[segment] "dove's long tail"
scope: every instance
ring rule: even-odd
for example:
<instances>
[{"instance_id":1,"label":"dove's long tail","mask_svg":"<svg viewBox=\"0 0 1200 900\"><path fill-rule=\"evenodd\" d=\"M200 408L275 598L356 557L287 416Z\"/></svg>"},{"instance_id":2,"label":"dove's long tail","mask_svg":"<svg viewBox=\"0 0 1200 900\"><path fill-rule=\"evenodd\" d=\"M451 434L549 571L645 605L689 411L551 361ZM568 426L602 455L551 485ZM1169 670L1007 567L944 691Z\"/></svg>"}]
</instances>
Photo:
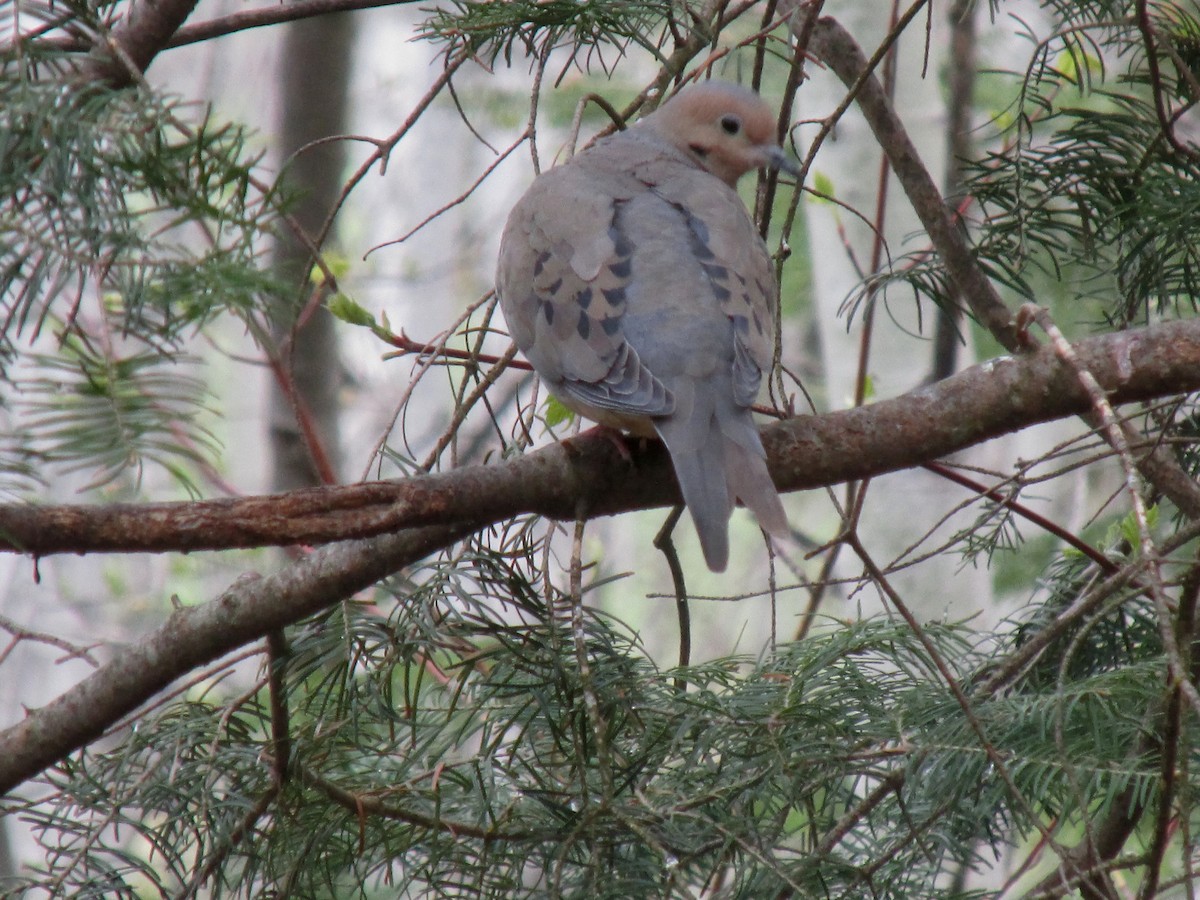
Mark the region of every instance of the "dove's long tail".
<instances>
[{"instance_id":1,"label":"dove's long tail","mask_svg":"<svg viewBox=\"0 0 1200 900\"><path fill-rule=\"evenodd\" d=\"M676 451L665 436L684 501L690 512L697 531L706 563L713 572L722 572L726 568L729 554L728 523L732 508L732 503L726 477L722 448L720 440L711 440Z\"/></svg>"},{"instance_id":2,"label":"dove's long tail","mask_svg":"<svg viewBox=\"0 0 1200 900\"><path fill-rule=\"evenodd\" d=\"M748 449L735 440L727 439L725 449L725 468L730 492L755 514L760 526L772 536L783 537L790 533L785 510L766 465L765 452L756 431L753 431L754 447Z\"/></svg>"},{"instance_id":3,"label":"dove's long tail","mask_svg":"<svg viewBox=\"0 0 1200 900\"><path fill-rule=\"evenodd\" d=\"M729 555L728 523L735 499L739 499L754 512L761 526L771 534L779 536L788 534L786 514L766 466L764 449L749 410L735 405L731 399L714 400L721 393L698 390L689 414L671 416L656 422L656 427L670 453L683 498L691 514L708 567L715 572L725 571Z\"/></svg>"},{"instance_id":4,"label":"dove's long tail","mask_svg":"<svg viewBox=\"0 0 1200 900\"><path fill-rule=\"evenodd\" d=\"M724 463L729 493L753 512L761 528L773 536L783 537L791 533L785 511L766 464L766 454L758 431L749 409L727 400L723 403L719 400L717 404L720 433L724 440Z\"/></svg>"}]
</instances>

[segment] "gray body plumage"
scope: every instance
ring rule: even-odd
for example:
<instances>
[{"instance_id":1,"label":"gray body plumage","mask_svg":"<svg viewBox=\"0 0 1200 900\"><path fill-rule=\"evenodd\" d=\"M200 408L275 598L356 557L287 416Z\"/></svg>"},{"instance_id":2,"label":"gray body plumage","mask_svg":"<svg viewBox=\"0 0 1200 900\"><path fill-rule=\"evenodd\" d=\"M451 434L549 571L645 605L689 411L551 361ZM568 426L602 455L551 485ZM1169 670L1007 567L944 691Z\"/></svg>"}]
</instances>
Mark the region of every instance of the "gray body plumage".
<instances>
[{"instance_id":1,"label":"gray body plumage","mask_svg":"<svg viewBox=\"0 0 1200 900\"><path fill-rule=\"evenodd\" d=\"M765 464L765 454L749 408L770 365L777 294L771 260L735 190L655 125L654 115L630 129L604 139L566 164L541 175L511 213L502 241L497 286L512 336L550 388L567 406L595 421L644 435L657 433L668 447L685 502L696 525L708 566L720 572L728 561L728 520L736 497L742 500L772 534L786 533L786 518Z\"/></svg>"}]
</instances>

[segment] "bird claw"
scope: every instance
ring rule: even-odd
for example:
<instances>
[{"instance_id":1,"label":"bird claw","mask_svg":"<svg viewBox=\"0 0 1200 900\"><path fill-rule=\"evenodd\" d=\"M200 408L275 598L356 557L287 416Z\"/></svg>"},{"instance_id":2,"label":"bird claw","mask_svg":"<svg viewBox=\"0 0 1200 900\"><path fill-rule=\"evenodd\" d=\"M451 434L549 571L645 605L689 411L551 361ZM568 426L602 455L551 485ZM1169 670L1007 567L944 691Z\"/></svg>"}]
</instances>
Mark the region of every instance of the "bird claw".
<instances>
[{"instance_id":1,"label":"bird claw","mask_svg":"<svg viewBox=\"0 0 1200 900\"><path fill-rule=\"evenodd\" d=\"M577 457L583 454L574 444L584 440L601 439L606 441L615 448L619 456L627 463L633 463L633 458L628 444L629 436L618 429L605 425L598 424L586 429L575 436L564 439L561 443L564 449L570 456Z\"/></svg>"}]
</instances>

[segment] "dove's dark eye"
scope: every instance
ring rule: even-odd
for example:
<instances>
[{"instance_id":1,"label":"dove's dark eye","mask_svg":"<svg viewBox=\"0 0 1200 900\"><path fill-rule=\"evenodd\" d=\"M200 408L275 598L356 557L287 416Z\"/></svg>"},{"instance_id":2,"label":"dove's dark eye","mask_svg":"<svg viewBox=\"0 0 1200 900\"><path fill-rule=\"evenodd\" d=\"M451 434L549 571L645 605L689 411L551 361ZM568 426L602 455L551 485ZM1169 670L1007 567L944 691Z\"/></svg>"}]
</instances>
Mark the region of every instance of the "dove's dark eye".
<instances>
[{"instance_id":1,"label":"dove's dark eye","mask_svg":"<svg viewBox=\"0 0 1200 900\"><path fill-rule=\"evenodd\" d=\"M719 124L723 131L727 134L733 136L738 134L741 129L741 122L738 117L731 115L726 115L721 118Z\"/></svg>"}]
</instances>

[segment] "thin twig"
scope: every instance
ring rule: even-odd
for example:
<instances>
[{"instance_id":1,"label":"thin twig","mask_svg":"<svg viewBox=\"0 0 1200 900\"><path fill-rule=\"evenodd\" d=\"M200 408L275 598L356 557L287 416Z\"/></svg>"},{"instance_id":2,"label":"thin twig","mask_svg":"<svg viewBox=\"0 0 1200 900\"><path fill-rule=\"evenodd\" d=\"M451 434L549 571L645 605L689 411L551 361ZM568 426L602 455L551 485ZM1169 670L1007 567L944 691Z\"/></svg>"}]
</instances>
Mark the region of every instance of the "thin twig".
<instances>
[{"instance_id":1,"label":"thin twig","mask_svg":"<svg viewBox=\"0 0 1200 900\"><path fill-rule=\"evenodd\" d=\"M484 828L465 822L446 819L439 816L432 816L388 804L371 794L352 792L321 776L306 765L297 765L295 769L299 779L334 803L356 816L368 815L400 821L457 838L462 837L493 841L528 841L545 840L555 835L542 830L508 831L497 828Z\"/></svg>"},{"instance_id":2,"label":"thin twig","mask_svg":"<svg viewBox=\"0 0 1200 900\"><path fill-rule=\"evenodd\" d=\"M272 740L273 778L278 789L282 790L288 778L291 755L290 715L287 701L286 674L289 646L283 629L274 629L266 635L268 652L266 660Z\"/></svg>"},{"instance_id":3,"label":"thin twig","mask_svg":"<svg viewBox=\"0 0 1200 900\"><path fill-rule=\"evenodd\" d=\"M1136 0L1136 21L1144 43L1145 57L1154 104L1155 111L1158 118L1163 137L1174 151L1180 155L1195 160L1200 159L1200 152L1180 141L1175 132L1175 120L1168 111L1161 71L1159 66L1157 40L1157 30L1151 20L1148 0ZM1180 71L1189 71L1189 66L1183 66ZM1198 98L1192 97L1193 103Z\"/></svg>"},{"instance_id":4,"label":"thin twig","mask_svg":"<svg viewBox=\"0 0 1200 900\"><path fill-rule=\"evenodd\" d=\"M253 830L258 821L265 815L279 795L280 787L277 782L273 782L246 812L227 837L220 841L204 861L204 865L195 873L178 896L178 900L189 900L197 895L201 888L212 879L231 853Z\"/></svg>"},{"instance_id":5,"label":"thin twig","mask_svg":"<svg viewBox=\"0 0 1200 900\"><path fill-rule=\"evenodd\" d=\"M587 517L581 508L574 525L569 580L570 622L574 655L579 673L580 684L595 747L595 756L603 790L602 802L606 805L613 800L613 776L607 737L607 725L602 715L591 670L582 596L582 544Z\"/></svg>"},{"instance_id":6,"label":"thin twig","mask_svg":"<svg viewBox=\"0 0 1200 900\"><path fill-rule=\"evenodd\" d=\"M452 360L471 367L477 364L490 365L497 365L505 361L505 357L450 347L445 344L446 335L440 342L424 342L413 340L402 331L398 333L380 337L389 345L398 348L398 352L385 354L384 359L394 359L414 354L421 358L433 360ZM533 371L533 366L524 360L512 359L506 363L508 368L524 371Z\"/></svg>"},{"instance_id":7,"label":"thin twig","mask_svg":"<svg viewBox=\"0 0 1200 900\"><path fill-rule=\"evenodd\" d=\"M653 546L663 553L671 574L675 595L677 617L679 625L679 669L685 668L690 664L691 638L690 613L683 569L671 535L681 517L684 507L677 504L673 508L653 540ZM686 679L682 673L675 678L675 686L678 691L686 690Z\"/></svg>"},{"instance_id":8,"label":"thin twig","mask_svg":"<svg viewBox=\"0 0 1200 900\"><path fill-rule=\"evenodd\" d=\"M456 197L429 214L401 236L373 246L363 256L364 260L376 251L386 247L402 244L418 232L453 208L460 205L470 198L482 183L526 140L530 137L531 131L527 128L523 133L498 155L468 188Z\"/></svg>"},{"instance_id":9,"label":"thin twig","mask_svg":"<svg viewBox=\"0 0 1200 900\"><path fill-rule=\"evenodd\" d=\"M565 148L568 159L575 155L579 132L582 124L583 113L588 103L593 103L601 108L610 118L618 130L625 130L627 126L620 114L611 103L601 96L590 92L583 95L576 105L569 133L569 139Z\"/></svg>"},{"instance_id":10,"label":"thin twig","mask_svg":"<svg viewBox=\"0 0 1200 900\"><path fill-rule=\"evenodd\" d=\"M1015 495L1004 493L997 488L987 486L956 471L942 462L923 463L922 468L978 493L1013 512L1057 538L1090 559L1109 575L1115 573L1119 567L1099 550L1076 535L1015 499Z\"/></svg>"},{"instance_id":11,"label":"thin twig","mask_svg":"<svg viewBox=\"0 0 1200 900\"><path fill-rule=\"evenodd\" d=\"M16 623L7 617L0 615L0 628L9 633L13 638L0 654L0 665L4 662L16 646L25 641L45 644L61 650L66 654L55 662L64 662L71 659L82 659L94 667L98 667L99 663L90 653L101 644L93 644L85 646L78 646L54 635L28 629Z\"/></svg>"},{"instance_id":12,"label":"thin twig","mask_svg":"<svg viewBox=\"0 0 1200 900\"><path fill-rule=\"evenodd\" d=\"M1038 813L1032 809L1014 780L1006 760L989 739L972 703L940 652L884 573L880 570L856 533L851 533L845 538L870 575L873 584L881 591L904 620L923 647L962 711L967 723L978 739L991 764L1008 789L1013 802L1022 807L1028 819L1040 833L1043 839L1061 855L1065 855L1065 849L1060 847Z\"/></svg>"},{"instance_id":13,"label":"thin twig","mask_svg":"<svg viewBox=\"0 0 1200 900\"><path fill-rule=\"evenodd\" d=\"M955 285L980 321L1005 348L1012 350L1020 349L1012 314L976 260L956 220L933 181L882 87L872 73L897 36L917 14L925 3L917 0L904 14L870 59L866 59L852 36L835 20L823 17L814 29L811 46L819 58L830 67L849 88L846 99L827 120L802 166L802 172L806 172L820 143L825 139L851 102L857 101L881 147L887 155L900 182Z\"/></svg>"}]
</instances>

